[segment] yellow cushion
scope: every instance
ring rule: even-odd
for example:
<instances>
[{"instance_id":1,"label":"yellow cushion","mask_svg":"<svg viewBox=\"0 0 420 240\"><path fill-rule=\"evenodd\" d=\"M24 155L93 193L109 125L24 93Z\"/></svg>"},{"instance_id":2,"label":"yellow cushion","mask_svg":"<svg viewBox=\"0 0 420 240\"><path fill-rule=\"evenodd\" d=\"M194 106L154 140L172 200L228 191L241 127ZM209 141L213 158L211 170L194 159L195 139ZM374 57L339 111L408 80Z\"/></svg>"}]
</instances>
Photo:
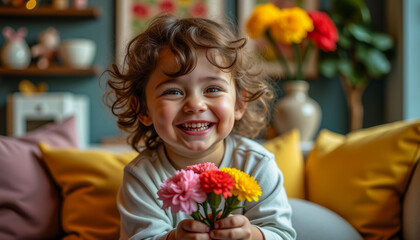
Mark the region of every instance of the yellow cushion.
<instances>
[{"instance_id":1,"label":"yellow cushion","mask_svg":"<svg viewBox=\"0 0 420 240\"><path fill-rule=\"evenodd\" d=\"M66 235L63 239L118 239L119 235L119 226L120 222L119 215L116 205L116 195L119 187L122 181L123 167L138 154L133 151L128 153L114 153L98 150L84 151L66 148L53 148L44 143L40 143L40 148L45 162L54 180L61 189L61 194L63 199L61 216L63 229Z\"/></svg>"},{"instance_id":2,"label":"yellow cushion","mask_svg":"<svg viewBox=\"0 0 420 240\"><path fill-rule=\"evenodd\" d=\"M401 227L401 200L404 194L411 173L420 153L420 120L410 122L397 122L357 131L344 136L325 130L321 132L316 140L314 148L308 156L306 164L306 184L307 196L309 200L331 209L346 219L363 235L364 239L390 239L400 233Z\"/></svg>"},{"instance_id":3,"label":"yellow cushion","mask_svg":"<svg viewBox=\"0 0 420 240\"><path fill-rule=\"evenodd\" d=\"M294 129L280 136L274 138L268 141L264 145L264 147L275 155L275 159L278 166L281 170L284 176L284 186L288 197L293 198L297 198L304 199L304 167L303 158L300 147L300 138L298 129Z\"/></svg>"}]
</instances>

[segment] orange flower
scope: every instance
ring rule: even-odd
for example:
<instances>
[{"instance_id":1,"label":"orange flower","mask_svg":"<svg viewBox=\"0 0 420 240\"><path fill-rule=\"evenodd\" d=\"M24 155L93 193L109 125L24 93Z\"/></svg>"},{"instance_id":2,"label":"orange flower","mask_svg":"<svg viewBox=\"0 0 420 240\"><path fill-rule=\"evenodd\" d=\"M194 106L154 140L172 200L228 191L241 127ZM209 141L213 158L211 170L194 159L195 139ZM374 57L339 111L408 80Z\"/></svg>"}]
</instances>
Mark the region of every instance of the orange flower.
<instances>
[{"instance_id":1,"label":"orange flower","mask_svg":"<svg viewBox=\"0 0 420 240\"><path fill-rule=\"evenodd\" d=\"M225 198L232 196L232 192L231 191L235 184L235 182L233 178L227 173L223 172L219 170L210 170L200 174L200 176L201 186L206 193L214 192L217 195L221 195Z\"/></svg>"}]
</instances>

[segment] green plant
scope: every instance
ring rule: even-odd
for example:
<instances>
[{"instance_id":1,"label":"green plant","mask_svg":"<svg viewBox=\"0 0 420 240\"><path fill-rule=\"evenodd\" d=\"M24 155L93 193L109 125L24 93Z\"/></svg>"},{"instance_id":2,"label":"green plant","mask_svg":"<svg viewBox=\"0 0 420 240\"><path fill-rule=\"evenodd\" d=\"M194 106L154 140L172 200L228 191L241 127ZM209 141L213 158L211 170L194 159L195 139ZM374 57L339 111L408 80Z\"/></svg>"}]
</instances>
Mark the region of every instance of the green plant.
<instances>
[{"instance_id":1,"label":"green plant","mask_svg":"<svg viewBox=\"0 0 420 240\"><path fill-rule=\"evenodd\" d=\"M351 117L351 130L356 130L362 128L363 116L362 95L367 85L371 79L379 78L391 71L391 66L390 59L387 54L394 44L393 40L388 34L380 32L374 30L369 10L366 4L363 0L332 0L330 15L337 27L339 34L339 40L336 51L325 54L325 58L320 62L320 70L323 75L327 77L339 76L346 94Z\"/></svg>"}]
</instances>

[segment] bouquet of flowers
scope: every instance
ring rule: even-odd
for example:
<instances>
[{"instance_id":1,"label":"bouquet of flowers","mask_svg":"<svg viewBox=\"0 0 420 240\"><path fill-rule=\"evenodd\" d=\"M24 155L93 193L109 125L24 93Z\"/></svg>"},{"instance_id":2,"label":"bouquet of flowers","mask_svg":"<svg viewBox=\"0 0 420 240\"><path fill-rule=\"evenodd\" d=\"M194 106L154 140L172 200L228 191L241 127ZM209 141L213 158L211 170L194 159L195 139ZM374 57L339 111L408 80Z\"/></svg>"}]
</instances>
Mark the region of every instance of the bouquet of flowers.
<instances>
[{"instance_id":1,"label":"bouquet of flowers","mask_svg":"<svg viewBox=\"0 0 420 240\"><path fill-rule=\"evenodd\" d=\"M161 189L157 193L159 197L158 199L163 201L162 209L166 209L170 207L173 214L182 211L191 216L196 220L200 221L208 225L212 229L217 218L221 219L226 217L236 210L242 208L242 206L238 206L241 201L258 201L258 197L261 196L261 188L253 177L235 168L225 168L219 169L212 163L205 163L189 166L186 170L182 169L175 172L174 176L167 179L160 185ZM222 197L226 200L224 206L221 210L220 208Z\"/></svg>"},{"instance_id":2,"label":"bouquet of flowers","mask_svg":"<svg viewBox=\"0 0 420 240\"><path fill-rule=\"evenodd\" d=\"M267 41L270 51L281 64L286 76L286 80L303 80L303 74L304 64L309 52L314 45L318 48L324 51L335 51L338 38L338 33L334 23L327 14L319 11L306 11L300 7L280 8L271 3L268 3L257 6L252 13L246 24L246 30L250 37L254 39L263 39ZM296 66L295 72L292 72L290 59L285 56L285 49L291 47L293 50L293 61Z\"/></svg>"}]
</instances>

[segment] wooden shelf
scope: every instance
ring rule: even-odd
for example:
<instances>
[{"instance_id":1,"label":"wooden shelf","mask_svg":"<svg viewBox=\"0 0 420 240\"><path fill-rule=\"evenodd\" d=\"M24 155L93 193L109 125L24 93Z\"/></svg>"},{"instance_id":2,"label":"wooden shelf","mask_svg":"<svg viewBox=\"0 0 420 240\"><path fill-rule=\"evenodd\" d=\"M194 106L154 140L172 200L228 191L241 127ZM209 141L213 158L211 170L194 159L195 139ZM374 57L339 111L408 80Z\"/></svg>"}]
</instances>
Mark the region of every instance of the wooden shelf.
<instances>
[{"instance_id":1,"label":"wooden shelf","mask_svg":"<svg viewBox=\"0 0 420 240\"><path fill-rule=\"evenodd\" d=\"M100 70L98 67L92 67L84 69L77 69L69 67L61 66L53 66L46 69L40 69L35 66L30 66L25 69L12 69L0 67L0 76L91 76L98 75Z\"/></svg>"},{"instance_id":2,"label":"wooden shelf","mask_svg":"<svg viewBox=\"0 0 420 240\"><path fill-rule=\"evenodd\" d=\"M52 8L52 7L41 6L31 10L25 8L7 7L0 7L0 18L7 17L44 17L65 18L98 18L102 13L100 7L90 7L86 9L74 9L70 8L62 10Z\"/></svg>"}]
</instances>

